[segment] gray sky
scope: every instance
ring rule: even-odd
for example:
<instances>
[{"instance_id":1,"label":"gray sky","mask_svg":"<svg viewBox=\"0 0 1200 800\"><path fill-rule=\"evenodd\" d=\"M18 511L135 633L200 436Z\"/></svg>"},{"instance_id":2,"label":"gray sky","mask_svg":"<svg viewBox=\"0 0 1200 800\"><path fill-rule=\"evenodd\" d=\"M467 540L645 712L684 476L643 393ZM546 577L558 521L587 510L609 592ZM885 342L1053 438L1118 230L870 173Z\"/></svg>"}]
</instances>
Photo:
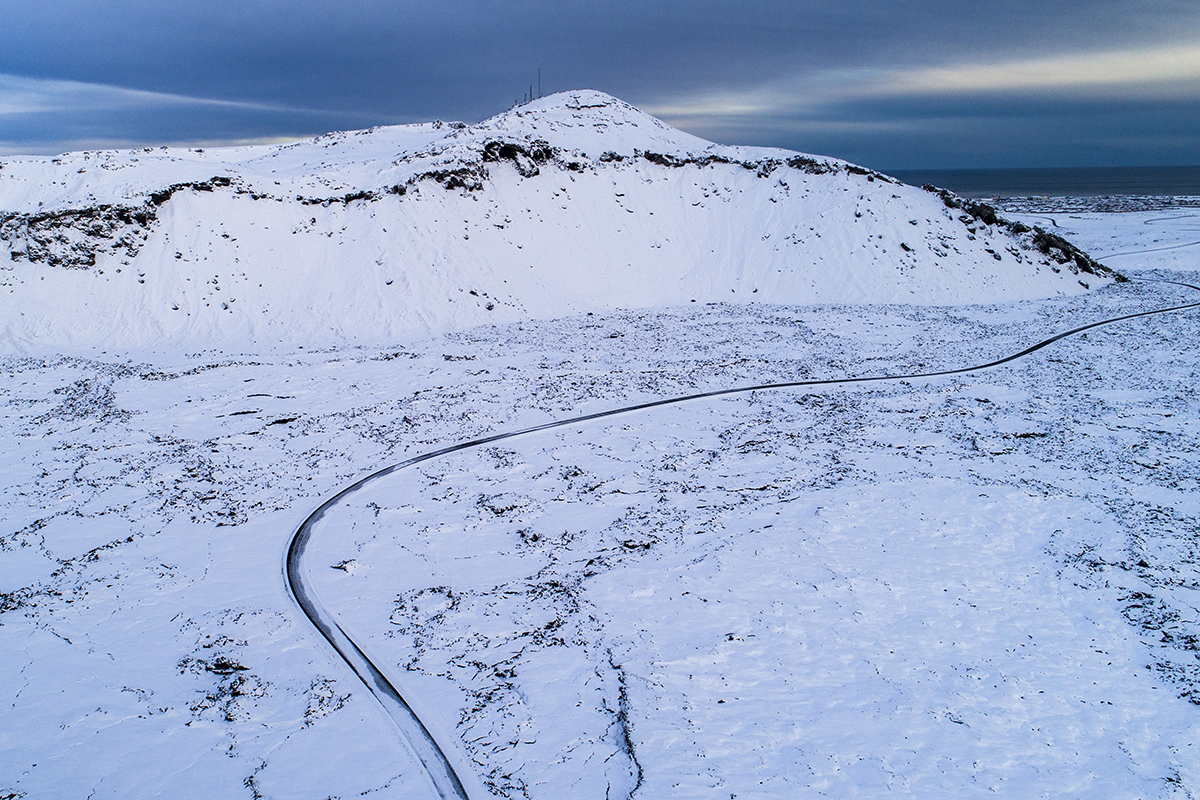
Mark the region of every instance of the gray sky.
<instances>
[{"instance_id":1,"label":"gray sky","mask_svg":"<svg viewBox=\"0 0 1200 800\"><path fill-rule=\"evenodd\" d=\"M984 3L935 0L802 0L557 2L248 0L0 0L0 153L48 153L81 148L272 141L350 128L436 119L478 121L508 108L542 72L543 92L585 87L607 91L697 135L725 143L770 145L837 156L882 169L960 167L1200 164L1200 0L993 0Z\"/></svg>"}]
</instances>

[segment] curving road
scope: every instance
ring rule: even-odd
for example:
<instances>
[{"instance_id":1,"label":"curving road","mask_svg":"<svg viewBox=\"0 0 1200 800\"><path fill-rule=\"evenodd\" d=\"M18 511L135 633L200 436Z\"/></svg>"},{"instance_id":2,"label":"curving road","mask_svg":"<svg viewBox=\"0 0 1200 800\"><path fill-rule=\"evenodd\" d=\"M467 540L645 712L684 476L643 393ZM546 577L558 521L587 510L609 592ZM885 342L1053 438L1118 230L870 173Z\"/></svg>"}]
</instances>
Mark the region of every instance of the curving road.
<instances>
[{"instance_id":1,"label":"curving road","mask_svg":"<svg viewBox=\"0 0 1200 800\"><path fill-rule=\"evenodd\" d=\"M1098 256L1097 259L1109 259L1122 256L1137 255L1180 249L1200 245L1200 241L1185 243L1154 248L1133 251L1121 252Z\"/></svg>"},{"instance_id":2,"label":"curving road","mask_svg":"<svg viewBox=\"0 0 1200 800\"><path fill-rule=\"evenodd\" d=\"M965 374L997 367L1025 357L1061 340L1095 328L1137 318L1200 308L1200 302L1123 315L1086 324L1050 337L1018 352L990 362L955 369L918 373L797 381L738 387L657 400L585 415L467 441L417 456L379 470L346 487L325 501L301 523L292 538L286 555L284 571L288 587L299 607L383 706L425 768L438 798L470 800L467 791L443 749L416 715L396 686L339 625L335 615L323 606L315 594L304 561L304 554L316 525L331 509L368 484L399 470L452 453L537 432L642 410L694 400L765 390L919 379ZM1168 283L1200 291L1200 286L1170 280L1133 279L1148 282Z\"/></svg>"}]
</instances>

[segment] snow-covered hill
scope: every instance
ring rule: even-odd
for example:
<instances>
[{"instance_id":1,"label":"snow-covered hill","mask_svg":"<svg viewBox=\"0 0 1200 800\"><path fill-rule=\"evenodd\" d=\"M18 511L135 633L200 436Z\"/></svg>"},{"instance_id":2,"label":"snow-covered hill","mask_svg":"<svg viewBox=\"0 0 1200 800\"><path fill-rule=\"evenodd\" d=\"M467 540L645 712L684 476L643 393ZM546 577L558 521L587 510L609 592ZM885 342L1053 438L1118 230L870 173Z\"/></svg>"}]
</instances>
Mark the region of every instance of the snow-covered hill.
<instances>
[{"instance_id":1,"label":"snow-covered hill","mask_svg":"<svg viewBox=\"0 0 1200 800\"><path fill-rule=\"evenodd\" d=\"M387 341L431 331L612 309L726 301L781 303L842 302L973 303L1080 293L1110 280L1105 271L1062 240L1034 229L998 223L987 208L905 185L849 163L778 150L715 145L674 129L603 92L581 91L552 95L473 126L441 122L338 133L292 144L207 151L164 148L5 159L0 166L0 348L36 352L111 348L249 346Z\"/></svg>"}]
</instances>

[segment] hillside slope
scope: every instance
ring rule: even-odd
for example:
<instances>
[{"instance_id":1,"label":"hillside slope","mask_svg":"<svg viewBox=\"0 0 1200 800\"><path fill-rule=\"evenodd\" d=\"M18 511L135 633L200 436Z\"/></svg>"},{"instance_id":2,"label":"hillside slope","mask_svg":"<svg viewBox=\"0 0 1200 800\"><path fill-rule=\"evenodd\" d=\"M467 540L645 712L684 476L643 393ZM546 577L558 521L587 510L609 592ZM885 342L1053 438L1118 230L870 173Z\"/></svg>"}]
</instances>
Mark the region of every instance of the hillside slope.
<instances>
[{"instance_id":1,"label":"hillside slope","mask_svg":"<svg viewBox=\"0 0 1200 800\"><path fill-rule=\"evenodd\" d=\"M333 134L289 145L203 151L162 148L5 159L0 164L0 344L7 351L296 344L376 343L433 331L606 309L714 302L852 302L971 303L1073 294L1110 280L1103 269L1059 239L995 222L985 209L905 185L851 164L778 150L719 146L680 132L603 93L582 90L545 97L474 126L439 122Z\"/></svg>"}]
</instances>

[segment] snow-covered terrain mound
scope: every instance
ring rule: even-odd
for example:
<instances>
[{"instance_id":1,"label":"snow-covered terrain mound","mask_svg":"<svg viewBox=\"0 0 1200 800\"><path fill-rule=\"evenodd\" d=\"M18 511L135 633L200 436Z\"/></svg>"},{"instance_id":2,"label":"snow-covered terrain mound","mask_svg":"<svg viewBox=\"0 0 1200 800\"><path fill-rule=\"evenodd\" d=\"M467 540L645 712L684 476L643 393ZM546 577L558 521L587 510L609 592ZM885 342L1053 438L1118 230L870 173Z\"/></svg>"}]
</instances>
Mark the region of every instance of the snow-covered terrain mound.
<instances>
[{"instance_id":1,"label":"snow-covered terrain mound","mask_svg":"<svg viewBox=\"0 0 1200 800\"><path fill-rule=\"evenodd\" d=\"M163 148L0 160L0 346L9 351L290 344L375 343L430 331L599 310L721 301L782 303L843 302L973 303L1078 293L1111 279L1107 271L1054 235L997 221L989 208L909 186L844 162L779 150L715 145L674 129L603 92L575 91L539 99L474 126L438 122L333 134L294 144L204 151Z\"/></svg>"}]
</instances>

